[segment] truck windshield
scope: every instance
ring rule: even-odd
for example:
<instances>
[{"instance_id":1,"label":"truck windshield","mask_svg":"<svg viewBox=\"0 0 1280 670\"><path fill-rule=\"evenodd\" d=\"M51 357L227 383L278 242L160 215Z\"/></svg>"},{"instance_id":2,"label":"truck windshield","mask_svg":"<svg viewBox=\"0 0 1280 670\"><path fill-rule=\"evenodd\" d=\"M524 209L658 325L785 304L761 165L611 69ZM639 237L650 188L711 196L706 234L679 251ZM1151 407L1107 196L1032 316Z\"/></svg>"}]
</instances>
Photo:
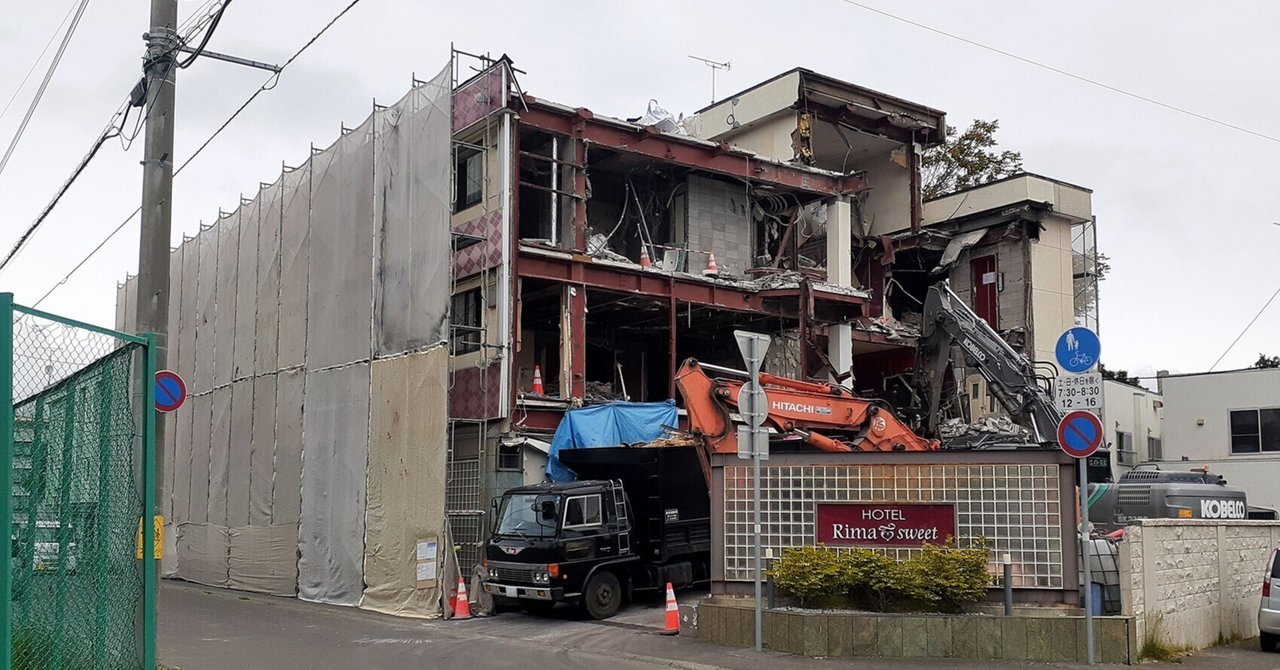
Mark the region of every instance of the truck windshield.
<instances>
[{"instance_id":1,"label":"truck windshield","mask_svg":"<svg viewBox=\"0 0 1280 670\"><path fill-rule=\"evenodd\" d=\"M550 495L524 494L516 494L503 497L499 512L496 533L500 535L512 535L530 537L554 537L560 513L559 497ZM550 519L540 521L540 511L545 503L549 503L555 508L555 515Z\"/></svg>"}]
</instances>

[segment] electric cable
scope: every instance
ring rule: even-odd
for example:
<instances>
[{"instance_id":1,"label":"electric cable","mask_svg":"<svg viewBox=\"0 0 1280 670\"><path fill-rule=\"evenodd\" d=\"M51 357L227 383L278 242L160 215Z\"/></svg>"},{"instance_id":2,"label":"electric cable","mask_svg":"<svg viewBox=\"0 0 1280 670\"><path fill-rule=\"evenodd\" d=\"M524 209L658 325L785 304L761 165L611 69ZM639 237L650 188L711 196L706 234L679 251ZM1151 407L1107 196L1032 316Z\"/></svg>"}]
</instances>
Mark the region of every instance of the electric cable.
<instances>
[{"instance_id":1,"label":"electric cable","mask_svg":"<svg viewBox=\"0 0 1280 670\"><path fill-rule=\"evenodd\" d=\"M80 3L72 20L35 95L30 104L27 111L14 136L0 161L0 174L1 176L37 108L63 56L90 0L80 0Z\"/></svg>"},{"instance_id":2,"label":"electric cable","mask_svg":"<svg viewBox=\"0 0 1280 670\"><path fill-rule=\"evenodd\" d=\"M140 117L132 136L125 138L124 127L128 119L131 103L128 99L115 114L70 176L63 184L50 202L37 218L23 233L0 264L0 270L4 269L22 249L26 243L42 224L62 198L97 154L105 142L115 137L122 137L122 146L127 151L136 137L142 125L149 117L154 101L154 96L148 91L148 98L143 102L144 112ZM194 21L188 20L186 25L192 25L183 43L207 24L212 29L231 0L226 0L221 6L217 14ZM167 79L178 64L175 59L169 65L162 79ZM89 0L83 0L82 8ZM4 163L0 163L1 170ZM121 119L118 124L116 119Z\"/></svg>"},{"instance_id":3,"label":"electric cable","mask_svg":"<svg viewBox=\"0 0 1280 670\"><path fill-rule=\"evenodd\" d=\"M918 28L1045 70L1121 95L1236 131L1274 142L1280 143L1280 137L1270 135L1199 113L1092 79L1007 51L894 14L854 0L840 0L845 3Z\"/></svg>"},{"instance_id":4,"label":"electric cable","mask_svg":"<svg viewBox=\"0 0 1280 670\"><path fill-rule=\"evenodd\" d=\"M73 4L56 28L39 55L30 68L5 106L0 112L0 119L3 118L45 56L51 46L61 32L63 27L73 14L76 6Z\"/></svg>"},{"instance_id":5,"label":"electric cable","mask_svg":"<svg viewBox=\"0 0 1280 670\"><path fill-rule=\"evenodd\" d=\"M1278 296L1280 296L1280 286L1276 290L1263 306L1254 316L1245 327L1213 364L1209 369L1211 373L1223 359L1235 346L1252 327Z\"/></svg>"},{"instance_id":6,"label":"electric cable","mask_svg":"<svg viewBox=\"0 0 1280 670\"><path fill-rule=\"evenodd\" d=\"M216 30L219 23L229 5L231 4L232 0L225 0L212 20L207 29L199 46L183 61L179 62L177 66L181 69L189 67L201 54Z\"/></svg>"},{"instance_id":7,"label":"electric cable","mask_svg":"<svg viewBox=\"0 0 1280 670\"><path fill-rule=\"evenodd\" d=\"M362 0L353 0L304 44L281 66L280 71L273 74L222 124L174 171L174 177L178 176L239 114L263 92L273 89L284 70L307 50L348 12ZM69 272L31 306L37 307L62 286L130 222L141 213L141 205L130 214Z\"/></svg>"}]
</instances>

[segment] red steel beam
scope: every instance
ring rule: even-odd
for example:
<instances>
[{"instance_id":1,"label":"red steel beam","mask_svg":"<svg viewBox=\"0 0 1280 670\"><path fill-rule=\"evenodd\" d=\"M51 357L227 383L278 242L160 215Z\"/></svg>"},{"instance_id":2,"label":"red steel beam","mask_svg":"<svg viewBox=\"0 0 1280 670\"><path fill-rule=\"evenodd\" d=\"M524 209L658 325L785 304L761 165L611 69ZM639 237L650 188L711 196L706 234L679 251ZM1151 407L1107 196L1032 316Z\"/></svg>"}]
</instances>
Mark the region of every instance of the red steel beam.
<instances>
[{"instance_id":1,"label":"red steel beam","mask_svg":"<svg viewBox=\"0 0 1280 670\"><path fill-rule=\"evenodd\" d=\"M760 183L766 183L822 195L839 195L864 191L870 187L864 175L856 174L839 176L816 172L795 166L761 160L750 154L724 144L714 145L657 132L651 126L638 130L595 119L590 110L578 109L571 113L541 107L536 98L525 97L529 109L520 111L520 122L525 125L570 136L616 151L625 152Z\"/></svg>"},{"instance_id":2,"label":"red steel beam","mask_svg":"<svg viewBox=\"0 0 1280 670\"><path fill-rule=\"evenodd\" d=\"M790 318L797 317L801 289L774 289L760 292L744 290L734 287L642 271L595 264L590 257L581 254L568 258L547 256L528 252L521 249L517 271L520 277L562 282L615 292L637 294L735 311L765 313ZM857 297L824 293L814 295L810 290L809 305L815 298L826 304L838 304L860 307L868 301ZM862 310L850 316L862 315Z\"/></svg>"}]
</instances>

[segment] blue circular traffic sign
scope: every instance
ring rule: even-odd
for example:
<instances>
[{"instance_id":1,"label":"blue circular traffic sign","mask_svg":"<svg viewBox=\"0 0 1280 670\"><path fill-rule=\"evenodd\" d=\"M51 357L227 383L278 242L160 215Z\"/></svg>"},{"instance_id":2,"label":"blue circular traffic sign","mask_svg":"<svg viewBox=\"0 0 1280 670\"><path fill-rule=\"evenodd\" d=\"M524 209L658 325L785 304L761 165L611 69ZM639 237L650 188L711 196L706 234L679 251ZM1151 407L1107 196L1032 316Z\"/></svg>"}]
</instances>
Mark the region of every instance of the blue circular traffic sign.
<instances>
[{"instance_id":1,"label":"blue circular traffic sign","mask_svg":"<svg viewBox=\"0 0 1280 670\"><path fill-rule=\"evenodd\" d=\"M185 383L177 373L169 370L161 370L156 373L154 390L155 404L156 409L163 412L171 412L177 410L184 402L187 396L187 391Z\"/></svg>"},{"instance_id":2,"label":"blue circular traffic sign","mask_svg":"<svg viewBox=\"0 0 1280 670\"><path fill-rule=\"evenodd\" d=\"M1097 335L1091 329L1083 327L1074 327L1067 330L1059 337L1055 349L1055 356L1060 367L1065 371L1071 373L1083 373L1093 368L1098 362L1100 354L1100 341Z\"/></svg>"},{"instance_id":3,"label":"blue circular traffic sign","mask_svg":"<svg viewBox=\"0 0 1280 670\"><path fill-rule=\"evenodd\" d=\"M1065 453L1076 458L1085 458L1094 453L1101 445L1104 433L1102 424L1096 415L1087 411L1073 411L1065 416L1061 421L1058 427L1057 434L1059 444Z\"/></svg>"}]
</instances>

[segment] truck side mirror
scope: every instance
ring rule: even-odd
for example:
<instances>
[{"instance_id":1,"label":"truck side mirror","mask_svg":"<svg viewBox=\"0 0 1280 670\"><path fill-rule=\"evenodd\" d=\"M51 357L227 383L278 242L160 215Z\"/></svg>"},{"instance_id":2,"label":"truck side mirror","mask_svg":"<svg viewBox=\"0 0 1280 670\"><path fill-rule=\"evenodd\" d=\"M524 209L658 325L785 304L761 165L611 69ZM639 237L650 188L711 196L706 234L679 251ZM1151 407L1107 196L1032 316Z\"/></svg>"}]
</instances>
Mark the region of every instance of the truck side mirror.
<instances>
[{"instance_id":1,"label":"truck side mirror","mask_svg":"<svg viewBox=\"0 0 1280 670\"><path fill-rule=\"evenodd\" d=\"M543 500L540 505L540 516L543 521L556 521L556 510L554 502L549 500Z\"/></svg>"},{"instance_id":2,"label":"truck side mirror","mask_svg":"<svg viewBox=\"0 0 1280 670\"><path fill-rule=\"evenodd\" d=\"M492 497L490 502L489 515L489 530L490 534L495 534L498 526L498 515L499 497Z\"/></svg>"}]
</instances>

